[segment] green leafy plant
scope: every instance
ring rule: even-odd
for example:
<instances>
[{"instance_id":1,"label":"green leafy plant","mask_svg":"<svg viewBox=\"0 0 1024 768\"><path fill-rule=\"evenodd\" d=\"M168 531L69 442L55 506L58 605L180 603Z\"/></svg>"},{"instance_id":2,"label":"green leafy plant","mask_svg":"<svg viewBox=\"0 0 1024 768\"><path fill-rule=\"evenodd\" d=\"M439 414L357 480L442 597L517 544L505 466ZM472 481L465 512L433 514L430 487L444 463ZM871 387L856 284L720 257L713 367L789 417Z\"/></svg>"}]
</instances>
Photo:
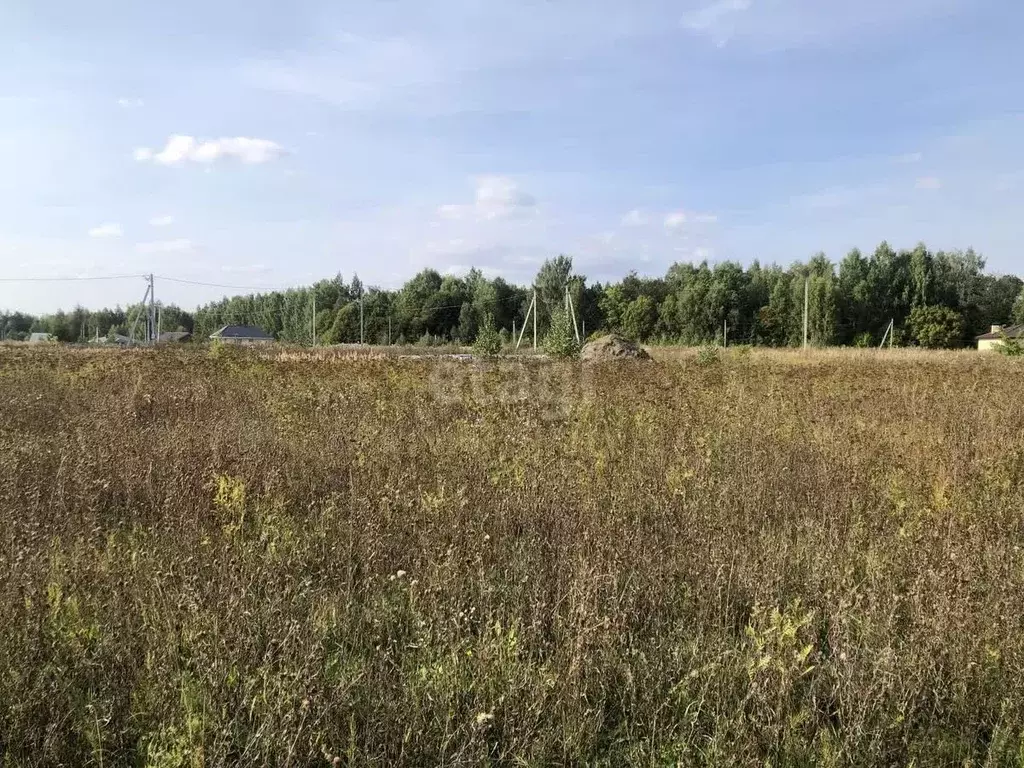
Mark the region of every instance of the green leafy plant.
<instances>
[{"instance_id":1,"label":"green leafy plant","mask_svg":"<svg viewBox=\"0 0 1024 768\"><path fill-rule=\"evenodd\" d=\"M495 328L492 314L488 313L485 316L474 343L473 348L474 352L481 355L496 355L500 353L502 348L502 337Z\"/></svg>"},{"instance_id":2,"label":"green leafy plant","mask_svg":"<svg viewBox=\"0 0 1024 768\"><path fill-rule=\"evenodd\" d=\"M550 328L543 341L544 348L549 356L560 359L572 359L579 355L580 348L576 340L570 317L565 310L559 309L553 313Z\"/></svg>"},{"instance_id":3,"label":"green leafy plant","mask_svg":"<svg viewBox=\"0 0 1024 768\"><path fill-rule=\"evenodd\" d=\"M1005 356L1012 357L1019 357L1024 356L1024 344L1019 338L1009 337L1004 331L1001 335L1001 340L1000 344L996 345L996 349Z\"/></svg>"},{"instance_id":4,"label":"green leafy plant","mask_svg":"<svg viewBox=\"0 0 1024 768\"><path fill-rule=\"evenodd\" d=\"M709 366L717 364L720 360L718 347L706 345L699 348L697 353L696 360L697 364L701 366Z\"/></svg>"},{"instance_id":5,"label":"green leafy plant","mask_svg":"<svg viewBox=\"0 0 1024 768\"><path fill-rule=\"evenodd\" d=\"M913 337L920 346L933 349L960 347L964 332L964 320L960 313L948 307L936 305L915 307L911 312L909 318L909 326Z\"/></svg>"}]
</instances>

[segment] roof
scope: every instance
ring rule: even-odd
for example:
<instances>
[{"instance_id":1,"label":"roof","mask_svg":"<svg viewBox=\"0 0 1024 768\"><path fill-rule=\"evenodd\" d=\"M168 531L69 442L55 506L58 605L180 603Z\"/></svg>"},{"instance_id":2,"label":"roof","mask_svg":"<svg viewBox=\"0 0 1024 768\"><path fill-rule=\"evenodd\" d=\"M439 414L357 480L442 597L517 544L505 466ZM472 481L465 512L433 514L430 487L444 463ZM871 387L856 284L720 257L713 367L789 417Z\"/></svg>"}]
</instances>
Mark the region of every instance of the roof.
<instances>
[{"instance_id":1,"label":"roof","mask_svg":"<svg viewBox=\"0 0 1024 768\"><path fill-rule=\"evenodd\" d=\"M211 335L211 338L223 338L264 340L273 341L272 337L258 327L242 325L228 325Z\"/></svg>"},{"instance_id":2,"label":"roof","mask_svg":"<svg viewBox=\"0 0 1024 768\"><path fill-rule=\"evenodd\" d=\"M1024 338L1024 325L1016 325L1014 326L1006 326L999 332L994 333L990 332L975 337L975 341L988 340L998 340L1004 337L1011 338Z\"/></svg>"},{"instance_id":3,"label":"roof","mask_svg":"<svg viewBox=\"0 0 1024 768\"><path fill-rule=\"evenodd\" d=\"M163 342L181 342L186 341L191 338L191 333L184 331L176 331L172 332L164 332L159 334L158 341Z\"/></svg>"}]
</instances>

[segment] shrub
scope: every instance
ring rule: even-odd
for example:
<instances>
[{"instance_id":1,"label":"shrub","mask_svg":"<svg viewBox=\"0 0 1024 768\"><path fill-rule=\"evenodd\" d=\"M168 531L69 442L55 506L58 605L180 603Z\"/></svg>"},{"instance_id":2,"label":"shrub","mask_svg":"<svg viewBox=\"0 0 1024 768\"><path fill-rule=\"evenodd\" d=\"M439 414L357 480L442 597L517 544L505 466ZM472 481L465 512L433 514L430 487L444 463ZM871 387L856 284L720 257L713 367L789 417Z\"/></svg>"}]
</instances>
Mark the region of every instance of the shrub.
<instances>
[{"instance_id":1,"label":"shrub","mask_svg":"<svg viewBox=\"0 0 1024 768\"><path fill-rule=\"evenodd\" d=\"M857 335L854 339L853 346L859 348L870 348L875 346L873 335L869 332L865 331Z\"/></svg>"},{"instance_id":2,"label":"shrub","mask_svg":"<svg viewBox=\"0 0 1024 768\"><path fill-rule=\"evenodd\" d=\"M717 364L720 360L718 347L710 345L706 345L699 348L697 353L696 360L697 364L703 366L708 366Z\"/></svg>"},{"instance_id":3,"label":"shrub","mask_svg":"<svg viewBox=\"0 0 1024 768\"><path fill-rule=\"evenodd\" d=\"M495 328L492 315L488 313L485 317L483 322L478 332L473 348L476 353L483 355L496 355L500 353L502 348L502 338Z\"/></svg>"},{"instance_id":4,"label":"shrub","mask_svg":"<svg viewBox=\"0 0 1024 768\"><path fill-rule=\"evenodd\" d=\"M1008 336L1004 332L1001 337L1001 343L996 348L999 352L1005 356L1012 357L1017 357L1024 356L1024 345L1019 338L1012 338Z\"/></svg>"},{"instance_id":5,"label":"shrub","mask_svg":"<svg viewBox=\"0 0 1024 768\"><path fill-rule=\"evenodd\" d=\"M914 338L920 346L933 349L957 347L961 345L964 332L964 323L962 314L948 307L936 305L914 307L909 316L909 328Z\"/></svg>"},{"instance_id":6,"label":"shrub","mask_svg":"<svg viewBox=\"0 0 1024 768\"><path fill-rule=\"evenodd\" d=\"M570 317L565 310L557 310L553 313L550 328L543 341L544 350L552 357L559 359L569 359L579 357L580 347L576 340Z\"/></svg>"}]
</instances>

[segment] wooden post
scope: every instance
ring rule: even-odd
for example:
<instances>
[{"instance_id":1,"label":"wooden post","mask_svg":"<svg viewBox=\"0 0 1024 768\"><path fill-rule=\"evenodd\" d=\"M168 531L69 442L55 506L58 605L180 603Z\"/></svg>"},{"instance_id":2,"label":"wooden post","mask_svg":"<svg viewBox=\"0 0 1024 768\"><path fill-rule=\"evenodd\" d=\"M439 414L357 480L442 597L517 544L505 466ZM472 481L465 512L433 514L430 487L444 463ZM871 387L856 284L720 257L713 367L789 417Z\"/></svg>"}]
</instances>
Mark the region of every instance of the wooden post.
<instances>
[{"instance_id":1,"label":"wooden post","mask_svg":"<svg viewBox=\"0 0 1024 768\"><path fill-rule=\"evenodd\" d=\"M537 350L537 299L536 288L534 288L533 295L533 302L532 302L534 311L533 314L533 349Z\"/></svg>"},{"instance_id":2,"label":"wooden post","mask_svg":"<svg viewBox=\"0 0 1024 768\"><path fill-rule=\"evenodd\" d=\"M808 347L808 328L809 306L809 278L805 278L804 316L803 329L803 347L806 351Z\"/></svg>"}]
</instances>

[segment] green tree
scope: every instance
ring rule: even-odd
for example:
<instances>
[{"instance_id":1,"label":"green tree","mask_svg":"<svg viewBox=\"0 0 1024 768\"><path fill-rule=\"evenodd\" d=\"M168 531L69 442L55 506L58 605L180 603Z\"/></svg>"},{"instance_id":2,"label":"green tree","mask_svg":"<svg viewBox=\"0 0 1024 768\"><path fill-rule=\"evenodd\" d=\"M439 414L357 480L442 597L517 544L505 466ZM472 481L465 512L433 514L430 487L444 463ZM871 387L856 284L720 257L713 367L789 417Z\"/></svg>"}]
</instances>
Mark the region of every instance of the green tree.
<instances>
[{"instance_id":1,"label":"green tree","mask_svg":"<svg viewBox=\"0 0 1024 768\"><path fill-rule=\"evenodd\" d=\"M1013 324L1018 325L1024 324L1024 290L1021 290L1016 299L1013 305L1011 319Z\"/></svg>"},{"instance_id":2,"label":"green tree","mask_svg":"<svg viewBox=\"0 0 1024 768\"><path fill-rule=\"evenodd\" d=\"M948 307L937 305L915 307L910 313L909 326L913 337L920 346L933 349L958 347L962 343L964 328L964 320L960 313Z\"/></svg>"},{"instance_id":3,"label":"green tree","mask_svg":"<svg viewBox=\"0 0 1024 768\"><path fill-rule=\"evenodd\" d=\"M546 352L552 357L562 359L568 359L577 357L580 349L576 341L570 318L564 309L557 309L553 314L549 329L544 338L543 345Z\"/></svg>"},{"instance_id":4,"label":"green tree","mask_svg":"<svg viewBox=\"0 0 1024 768\"><path fill-rule=\"evenodd\" d=\"M554 319L555 314L563 308L566 287L569 283L573 267L572 258L566 255L560 255L553 259L546 259L538 272L534 282L537 291L538 307L539 311L538 318L540 330L543 334Z\"/></svg>"},{"instance_id":5,"label":"green tree","mask_svg":"<svg viewBox=\"0 0 1024 768\"><path fill-rule=\"evenodd\" d=\"M484 355L495 355L501 352L502 344L502 339L494 325L493 316L489 313L484 316L483 321L477 333L475 342L473 348L476 353Z\"/></svg>"},{"instance_id":6,"label":"green tree","mask_svg":"<svg viewBox=\"0 0 1024 768\"><path fill-rule=\"evenodd\" d=\"M629 338L638 341L646 341L653 333L657 319L657 309L652 298L646 295L640 295L627 305L622 315L620 326L622 333Z\"/></svg>"}]
</instances>

